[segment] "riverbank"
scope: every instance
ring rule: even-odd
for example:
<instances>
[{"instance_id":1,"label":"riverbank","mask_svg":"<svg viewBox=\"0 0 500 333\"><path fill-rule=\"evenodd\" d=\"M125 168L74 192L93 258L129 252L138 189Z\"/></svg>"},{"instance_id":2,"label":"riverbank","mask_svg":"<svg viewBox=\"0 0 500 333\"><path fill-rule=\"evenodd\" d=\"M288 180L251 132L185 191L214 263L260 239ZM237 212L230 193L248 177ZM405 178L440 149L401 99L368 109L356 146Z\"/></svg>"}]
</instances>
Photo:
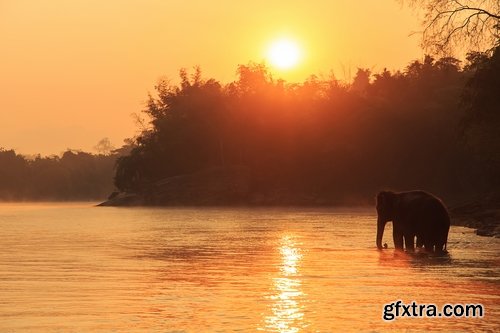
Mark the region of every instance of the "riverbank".
<instances>
[{"instance_id":1,"label":"riverbank","mask_svg":"<svg viewBox=\"0 0 500 333\"><path fill-rule=\"evenodd\" d=\"M231 167L227 168L215 168L196 173L166 178L150 184L135 192L115 192L104 202L98 206L122 206L126 207L135 206L272 206L307 206L312 207L339 206L357 204L363 204L368 206L372 204L359 198L337 198L318 193L306 193L284 189L267 189L259 188L252 179L250 170L245 167ZM476 229L477 235L486 236L500 237L500 196L496 194L490 194L456 204L449 207L452 225L464 226Z\"/></svg>"},{"instance_id":2,"label":"riverbank","mask_svg":"<svg viewBox=\"0 0 500 333\"><path fill-rule=\"evenodd\" d=\"M478 199L472 200L450 207L450 212L452 223L452 225L458 225L476 229L476 234L480 236L500 237L500 200L497 194L490 194Z\"/></svg>"},{"instance_id":3,"label":"riverbank","mask_svg":"<svg viewBox=\"0 0 500 333\"><path fill-rule=\"evenodd\" d=\"M353 198L344 198L340 200L331 195L314 191L295 190L278 186L265 186L254 178L249 168L242 166L235 166L223 168L214 168L194 173L170 177L147 184L142 189L132 192L113 192L106 201L99 206L229 206L337 206L355 203L361 200Z\"/></svg>"}]
</instances>

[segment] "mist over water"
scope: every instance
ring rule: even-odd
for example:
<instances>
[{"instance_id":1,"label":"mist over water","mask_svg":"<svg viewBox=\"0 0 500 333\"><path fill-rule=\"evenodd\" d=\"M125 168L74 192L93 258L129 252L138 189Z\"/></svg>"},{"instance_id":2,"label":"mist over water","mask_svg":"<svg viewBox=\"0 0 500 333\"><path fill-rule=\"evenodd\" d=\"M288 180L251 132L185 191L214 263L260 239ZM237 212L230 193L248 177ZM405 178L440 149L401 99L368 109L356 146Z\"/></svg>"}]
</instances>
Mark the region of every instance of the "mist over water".
<instances>
[{"instance_id":1,"label":"mist over water","mask_svg":"<svg viewBox=\"0 0 500 333\"><path fill-rule=\"evenodd\" d=\"M125 332L177 332L258 331L270 332L430 330L495 331L500 325L500 239L475 236L473 229L451 226L448 244L449 257L429 258L394 253L390 223L383 238L390 248L379 252L375 248L376 217L374 209L347 208L335 209L244 208L99 208L86 204L1 204L0 211L0 332ZM486 309L484 318L399 318L388 323L382 320L383 305L397 300L405 302L436 303L439 307L447 303L482 303Z\"/></svg>"}]
</instances>

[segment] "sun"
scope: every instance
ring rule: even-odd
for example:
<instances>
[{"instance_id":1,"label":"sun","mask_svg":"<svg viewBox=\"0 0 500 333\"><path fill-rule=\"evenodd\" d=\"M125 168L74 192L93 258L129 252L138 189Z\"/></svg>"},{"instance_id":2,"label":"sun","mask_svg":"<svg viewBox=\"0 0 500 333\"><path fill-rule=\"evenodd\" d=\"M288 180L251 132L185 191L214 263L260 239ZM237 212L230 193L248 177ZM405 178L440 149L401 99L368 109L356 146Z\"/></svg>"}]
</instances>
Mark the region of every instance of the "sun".
<instances>
[{"instance_id":1,"label":"sun","mask_svg":"<svg viewBox=\"0 0 500 333\"><path fill-rule=\"evenodd\" d=\"M300 50L298 46L294 41L287 39L281 39L276 41L271 44L268 51L267 56L268 61L274 66L280 69L289 69L295 67L298 63L300 59L301 55Z\"/></svg>"}]
</instances>

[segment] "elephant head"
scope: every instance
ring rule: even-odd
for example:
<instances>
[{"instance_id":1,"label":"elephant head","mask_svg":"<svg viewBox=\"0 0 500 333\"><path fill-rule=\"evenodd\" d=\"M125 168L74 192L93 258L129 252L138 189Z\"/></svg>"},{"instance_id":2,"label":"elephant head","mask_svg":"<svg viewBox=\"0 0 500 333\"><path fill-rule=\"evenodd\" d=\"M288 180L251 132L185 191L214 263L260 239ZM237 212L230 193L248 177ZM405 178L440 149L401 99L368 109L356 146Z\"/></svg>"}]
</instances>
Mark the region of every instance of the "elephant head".
<instances>
[{"instance_id":1,"label":"elephant head","mask_svg":"<svg viewBox=\"0 0 500 333\"><path fill-rule=\"evenodd\" d=\"M397 197L396 193L388 191L382 191L378 193L376 200L376 206L378 218L377 219L377 229L376 244L378 249L382 249L382 241L385 225L388 221L392 221L394 218L396 202Z\"/></svg>"}]
</instances>

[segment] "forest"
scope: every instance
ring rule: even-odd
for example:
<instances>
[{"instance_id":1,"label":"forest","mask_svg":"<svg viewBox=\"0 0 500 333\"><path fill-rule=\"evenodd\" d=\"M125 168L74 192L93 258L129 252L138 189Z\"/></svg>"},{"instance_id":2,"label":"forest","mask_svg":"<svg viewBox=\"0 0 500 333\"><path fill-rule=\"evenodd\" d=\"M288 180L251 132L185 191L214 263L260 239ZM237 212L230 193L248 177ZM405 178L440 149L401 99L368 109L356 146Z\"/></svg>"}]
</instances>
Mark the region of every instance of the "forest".
<instances>
[{"instance_id":1,"label":"forest","mask_svg":"<svg viewBox=\"0 0 500 333\"><path fill-rule=\"evenodd\" d=\"M191 74L184 69L180 71L180 84L172 85L165 80L159 82L144 111L150 121L149 126L135 140L135 145L130 154L119 158L116 166L115 185L122 192L148 192L155 183L170 177L191 174L205 170L225 169L240 165L248 170L250 196L275 197L267 202L286 204L294 203L372 202L374 193L383 188L396 189L425 189L451 200L459 200L492 191L499 186L500 164L499 106L500 98L500 48L490 54L474 52L469 53L464 63L450 56L435 59L430 56L411 62L403 70L372 72L368 69L359 68L352 82L343 82L333 77L311 76L302 83L288 83L273 76L265 65L253 63L239 66L237 80L225 85L214 79L205 79L198 67Z\"/></svg>"},{"instance_id":2,"label":"forest","mask_svg":"<svg viewBox=\"0 0 500 333\"><path fill-rule=\"evenodd\" d=\"M452 57L434 58L430 56L410 62L403 70L373 72L360 67L352 81L344 82L331 75L327 77L313 75L301 83L289 83L275 78L264 64L252 63L238 66L236 81L224 84L212 78L204 78L200 69L196 68L190 73L183 68L180 72L180 83L174 86L164 79L155 86L155 94L150 95L144 114L149 123L139 135L129 141L130 146L107 154L93 154L69 150L60 156L27 158L10 150L0 149L0 200L104 200L114 189L126 193L147 192L153 184L174 177L212 170L228 170L234 167L244 168L249 185L249 196L274 197L268 202L284 204L291 203L315 204L372 202L374 194L381 189L425 189L451 200L458 200L494 191L500 184L500 48L491 53L469 53L464 64Z\"/></svg>"},{"instance_id":3,"label":"forest","mask_svg":"<svg viewBox=\"0 0 500 333\"><path fill-rule=\"evenodd\" d=\"M68 150L60 156L49 156L45 157L37 156L31 158L18 154L13 150L0 149L0 201L74 201L101 200L107 197L113 189L113 184L112 180L118 152L107 154L93 154L86 152Z\"/></svg>"}]
</instances>

